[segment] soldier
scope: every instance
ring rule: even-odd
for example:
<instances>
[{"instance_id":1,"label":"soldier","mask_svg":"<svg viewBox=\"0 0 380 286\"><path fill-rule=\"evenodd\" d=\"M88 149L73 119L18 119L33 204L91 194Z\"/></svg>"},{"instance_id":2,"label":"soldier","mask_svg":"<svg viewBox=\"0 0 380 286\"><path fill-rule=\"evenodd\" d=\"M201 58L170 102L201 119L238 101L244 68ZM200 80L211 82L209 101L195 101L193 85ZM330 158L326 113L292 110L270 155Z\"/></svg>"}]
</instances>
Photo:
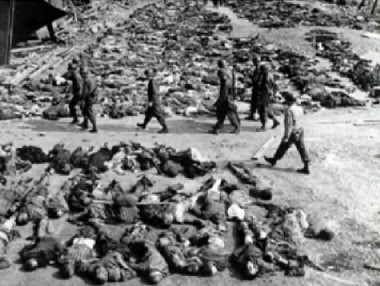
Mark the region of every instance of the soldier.
<instances>
[{"instance_id":1,"label":"soldier","mask_svg":"<svg viewBox=\"0 0 380 286\"><path fill-rule=\"evenodd\" d=\"M66 80L70 80L72 83L72 97L69 103L69 107L70 113L74 120L70 123L72 124L77 124L78 122L78 118L76 110L76 106L80 103L82 99L81 98L82 94L83 81L78 70L76 65L72 63L70 63L68 67L68 72L63 75L63 76Z\"/></svg>"},{"instance_id":2,"label":"soldier","mask_svg":"<svg viewBox=\"0 0 380 286\"><path fill-rule=\"evenodd\" d=\"M269 71L269 67L266 65L260 65L260 71L258 87L258 93L259 91L258 100L258 108L260 119L262 125L260 131L265 131L267 119L272 119L273 123L272 129L274 129L281 124L274 115L270 107L270 100L273 94L273 84L274 84L272 76Z\"/></svg>"},{"instance_id":3,"label":"soldier","mask_svg":"<svg viewBox=\"0 0 380 286\"><path fill-rule=\"evenodd\" d=\"M240 120L237 113L237 107L234 102L235 98L233 98L234 93L234 84L233 75L232 71L228 69L224 61L219 59L218 65L219 69L218 72L218 76L220 79L220 94L216 104L217 123L209 133L218 134L219 129L222 128L226 115L229 119L234 128L231 133L237 134L240 133Z\"/></svg>"},{"instance_id":4,"label":"soldier","mask_svg":"<svg viewBox=\"0 0 380 286\"><path fill-rule=\"evenodd\" d=\"M285 132L282 141L275 154L273 158L265 157L265 160L273 166L275 165L277 161L281 159L292 145L295 144L298 151L304 164L304 168L297 170L297 172L304 174L310 174L309 167L309 158L308 153L305 146L304 139L304 130L299 124L298 118L297 114L298 112L295 105L296 99L294 95L288 92L284 92L283 95L288 105L288 107L285 112L285 117L284 121L285 127Z\"/></svg>"},{"instance_id":5,"label":"soldier","mask_svg":"<svg viewBox=\"0 0 380 286\"><path fill-rule=\"evenodd\" d=\"M81 70L81 75L83 79L83 91L82 96L84 103L83 111L84 117L84 121L82 125L82 129L88 129L88 121L90 121L93 128L89 131L92 133L97 133L97 129L96 120L93 108L93 104L97 101L97 93L98 93L96 81L90 73L87 67L83 67Z\"/></svg>"},{"instance_id":6,"label":"soldier","mask_svg":"<svg viewBox=\"0 0 380 286\"><path fill-rule=\"evenodd\" d=\"M163 110L162 110L159 97L159 88L157 83L154 77L156 72L152 70L146 70L145 75L149 81L148 84L148 109L146 110L144 123L140 124L140 123L136 125L144 130L147 126L152 117L156 117L162 128L158 133L169 133L169 131L165 121Z\"/></svg>"},{"instance_id":7,"label":"soldier","mask_svg":"<svg viewBox=\"0 0 380 286\"><path fill-rule=\"evenodd\" d=\"M254 66L254 70L250 76L252 81L252 94L250 104L250 113L248 117L245 119L250 120L255 120L255 116L258 109L257 105L258 97L258 86L260 73L259 69L260 65L260 57L256 54L254 54L253 57L252 62Z\"/></svg>"}]
</instances>

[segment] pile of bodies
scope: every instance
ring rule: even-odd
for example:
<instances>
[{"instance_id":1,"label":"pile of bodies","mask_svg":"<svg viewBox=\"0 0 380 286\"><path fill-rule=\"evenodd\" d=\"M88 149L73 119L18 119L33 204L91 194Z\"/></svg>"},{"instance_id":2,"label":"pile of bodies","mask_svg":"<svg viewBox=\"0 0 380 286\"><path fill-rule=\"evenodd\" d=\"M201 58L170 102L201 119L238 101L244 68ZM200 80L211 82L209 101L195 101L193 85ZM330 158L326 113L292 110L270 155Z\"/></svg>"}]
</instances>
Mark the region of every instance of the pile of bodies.
<instances>
[{"instance_id":1,"label":"pile of bodies","mask_svg":"<svg viewBox=\"0 0 380 286\"><path fill-rule=\"evenodd\" d=\"M350 78L357 86L366 91L370 90L371 88L380 84L380 65L376 65L375 67L371 66L370 61L363 59L352 51L351 43L347 41L340 39L336 33L323 30L312 30L306 35L306 39L315 43L318 50L317 54L322 57L329 59L333 65L333 70L345 77Z\"/></svg>"},{"instance_id":2,"label":"pile of bodies","mask_svg":"<svg viewBox=\"0 0 380 286\"><path fill-rule=\"evenodd\" d=\"M272 196L273 189L270 182L256 176L244 165L229 163L228 168L238 178L238 183L232 184L223 179L212 177L206 180L198 190L191 190L184 185L175 184L159 192L151 192L154 182L144 176L131 188L127 191L116 180L103 187L96 174L78 174L66 181L55 194L49 188L49 172L44 173L38 180L26 179L12 182L1 190L0 200L2 223L0 227L0 269L8 268L11 264L6 254L6 249L18 236L15 225L34 224L32 241L20 251L20 257L25 269L30 271L50 265L57 265L61 277L67 279L75 275L89 279L96 283L127 281L138 276L153 284L157 284L172 273L187 275L212 276L232 265L246 280L282 270L287 276L304 276L306 266L322 269L311 261L307 255L300 250L305 237L330 241L334 235L324 222L297 209L277 206L267 202ZM79 225L76 235L64 241L52 226L53 220L67 214L69 222ZM235 225L238 246L231 254L226 249L227 230ZM109 224L116 224L121 231L119 236L109 229ZM261 213L248 213L250 204L262 209Z\"/></svg>"},{"instance_id":3,"label":"pile of bodies","mask_svg":"<svg viewBox=\"0 0 380 286\"><path fill-rule=\"evenodd\" d=\"M313 8L306 5L284 1L272 0L268 1L254 0L236 0L232 1L228 1L228 5L232 7L234 11L242 17L246 18L261 27L270 28L288 28L300 26L325 26L348 27L355 29L361 30L365 28L365 25L362 19L356 17L355 13L341 13L335 12L329 13L318 8Z\"/></svg>"},{"instance_id":4,"label":"pile of bodies","mask_svg":"<svg viewBox=\"0 0 380 286\"><path fill-rule=\"evenodd\" d=\"M112 118L137 115L145 111L146 89L142 74L146 68L153 67L158 69L156 78L159 84L163 104L168 113L187 114L191 113L206 114L213 112L213 108L218 92L218 81L215 70L217 60L223 58L231 65L236 65L238 83L237 87L241 100L250 100L244 96L250 88L248 72L252 67L250 60L253 53L259 54L264 60L272 63L274 71L281 79L278 85L286 88L288 77L302 95L306 86L321 76L314 71L315 62L298 54L276 48L259 38L229 39L219 33L229 33L232 27L227 16L206 10L195 5L195 1L166 1L148 5L136 10L126 21L122 7L110 2L92 9L90 15L83 16L86 21L86 26L79 22L68 25L72 32L60 35L68 41L72 37L77 37L71 49L56 48L58 54L64 54L67 61L81 53L100 84L100 105L99 112ZM61 105L68 101L70 93L68 83L59 75L54 76L42 74L26 81L23 89L16 87L10 97L5 90L0 90L4 102L18 106L18 114L27 115L41 115L43 107L54 99L53 106L44 112L44 117L54 119L67 116L69 111ZM326 85L339 85L328 77L319 84ZM51 58L57 57L53 50ZM66 70L60 70L61 74Z\"/></svg>"},{"instance_id":5,"label":"pile of bodies","mask_svg":"<svg viewBox=\"0 0 380 286\"><path fill-rule=\"evenodd\" d=\"M174 148L162 145L157 145L152 148L143 147L140 143L133 142L127 143L122 142L109 148L107 144L95 152L92 147L88 149L81 147L77 147L73 152L65 148L64 144L57 144L46 154L41 148L34 146L24 146L16 149L12 154L17 160L15 169L18 170L24 169L29 170L32 164L36 164L49 163L48 170L54 170L57 174L69 175L72 170L76 168L82 169L86 173L102 173L108 170L112 170L121 175L126 171L134 172L141 171L145 171L155 168L158 173L173 178L180 174L189 178L193 178L205 175L215 169L216 163L203 156L197 149L193 148L177 152ZM3 173L9 169L4 162ZM4 157L0 156L6 162L10 161L4 154Z\"/></svg>"}]
</instances>

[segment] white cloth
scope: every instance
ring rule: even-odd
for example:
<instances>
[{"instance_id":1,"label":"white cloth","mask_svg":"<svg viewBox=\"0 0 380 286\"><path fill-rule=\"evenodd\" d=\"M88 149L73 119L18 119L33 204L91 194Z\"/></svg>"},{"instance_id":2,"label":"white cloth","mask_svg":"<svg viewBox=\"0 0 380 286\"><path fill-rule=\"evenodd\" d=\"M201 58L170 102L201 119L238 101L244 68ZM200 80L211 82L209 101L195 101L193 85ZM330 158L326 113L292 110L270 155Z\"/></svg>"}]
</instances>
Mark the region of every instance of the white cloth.
<instances>
[{"instance_id":1,"label":"white cloth","mask_svg":"<svg viewBox=\"0 0 380 286\"><path fill-rule=\"evenodd\" d=\"M93 249L95 245L95 243L96 243L94 239L86 238L75 238L73 242L73 245L86 245L88 248Z\"/></svg>"}]
</instances>

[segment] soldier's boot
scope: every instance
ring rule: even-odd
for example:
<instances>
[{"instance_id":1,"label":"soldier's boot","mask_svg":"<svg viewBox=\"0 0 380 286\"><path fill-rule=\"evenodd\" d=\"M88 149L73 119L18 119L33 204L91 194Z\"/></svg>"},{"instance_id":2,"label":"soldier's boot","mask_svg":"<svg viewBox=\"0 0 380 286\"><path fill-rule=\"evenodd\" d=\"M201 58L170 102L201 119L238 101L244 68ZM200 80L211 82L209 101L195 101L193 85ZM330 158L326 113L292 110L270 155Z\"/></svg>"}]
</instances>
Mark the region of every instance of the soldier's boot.
<instances>
[{"instance_id":1,"label":"soldier's boot","mask_svg":"<svg viewBox=\"0 0 380 286\"><path fill-rule=\"evenodd\" d=\"M235 127L231 132L231 134L239 134L240 132L240 127Z\"/></svg>"},{"instance_id":2,"label":"soldier's boot","mask_svg":"<svg viewBox=\"0 0 380 286\"><path fill-rule=\"evenodd\" d=\"M212 129L208 131L208 133L218 135L219 133L219 129L218 129L214 127L213 129L212 127Z\"/></svg>"},{"instance_id":3,"label":"soldier's boot","mask_svg":"<svg viewBox=\"0 0 380 286\"><path fill-rule=\"evenodd\" d=\"M275 158L272 158L264 156L265 161L266 161L270 164L272 165L270 166L275 166L277 161Z\"/></svg>"},{"instance_id":4,"label":"soldier's boot","mask_svg":"<svg viewBox=\"0 0 380 286\"><path fill-rule=\"evenodd\" d=\"M160 130L157 132L160 134L165 134L169 133L169 130L166 126L164 127Z\"/></svg>"},{"instance_id":5,"label":"soldier's boot","mask_svg":"<svg viewBox=\"0 0 380 286\"><path fill-rule=\"evenodd\" d=\"M296 170L298 171L296 172L303 174L308 174L306 175L310 174L309 163L310 162L304 162L304 168Z\"/></svg>"},{"instance_id":6,"label":"soldier's boot","mask_svg":"<svg viewBox=\"0 0 380 286\"><path fill-rule=\"evenodd\" d=\"M280 127L280 123L275 117L273 120L273 124L272 129L274 129L278 127L279 125Z\"/></svg>"},{"instance_id":7,"label":"soldier's boot","mask_svg":"<svg viewBox=\"0 0 380 286\"><path fill-rule=\"evenodd\" d=\"M146 128L146 125L143 123L139 123L138 122L137 127L144 129Z\"/></svg>"},{"instance_id":8,"label":"soldier's boot","mask_svg":"<svg viewBox=\"0 0 380 286\"><path fill-rule=\"evenodd\" d=\"M78 118L73 118L72 122L70 124L74 125L77 124L78 124L79 120L78 122Z\"/></svg>"}]
</instances>

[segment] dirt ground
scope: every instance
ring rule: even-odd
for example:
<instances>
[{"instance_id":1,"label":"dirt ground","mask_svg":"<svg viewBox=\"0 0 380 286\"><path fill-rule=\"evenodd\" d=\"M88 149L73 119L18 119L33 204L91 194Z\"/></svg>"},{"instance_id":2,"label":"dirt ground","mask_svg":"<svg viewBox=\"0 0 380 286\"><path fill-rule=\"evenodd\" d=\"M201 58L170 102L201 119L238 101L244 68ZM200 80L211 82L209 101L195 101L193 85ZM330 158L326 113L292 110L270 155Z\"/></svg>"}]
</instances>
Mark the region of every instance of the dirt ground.
<instances>
[{"instance_id":1,"label":"dirt ground","mask_svg":"<svg viewBox=\"0 0 380 286\"><path fill-rule=\"evenodd\" d=\"M225 169L227 162L232 161L244 162L252 168L253 173L272 180L275 187L274 202L303 208L308 213L318 213L328 219L336 235L335 239L328 243L310 240L306 241L305 248L311 259L325 266L330 266L328 271L320 272L307 268L306 276L302 278L291 278L278 274L246 282L237 278L235 273L228 270L211 278L203 278L174 275L165 279L160 285L221 285L228 286L237 283L241 285L311 285L380 285L379 272L364 269L364 264L380 264L380 234L378 228L380 220L380 107L366 105L366 107L320 111L302 118L306 133L306 143L312 159L310 176L298 174L294 170L302 165L295 148L291 149L287 156L272 169L261 160L251 161L252 154L271 136L277 137L265 154L270 155L275 151L283 132L282 128L265 132L254 132L260 123L243 121L242 133L238 136L227 133L231 126L226 125L226 132L217 136L206 133L214 122L214 118L189 118L175 117L168 119L171 134L158 135L159 126L157 122L152 122L147 131L139 131L135 126L143 117L136 117L119 120L99 118L99 133L94 135L69 126L69 120L51 121L43 121L39 119L0 122L0 135L3 143L13 141L17 147L26 144L41 146L45 151L51 148L57 143L64 142L67 148L73 149L79 146L100 146L107 142L111 145L123 141L138 141L148 146L156 143L165 144L181 149L192 147L197 148L211 159L216 161L219 167L213 176L225 178L232 181L236 179ZM11 244L10 257L15 262L11 268L1 272L0 286L36 286L59 285L75 286L90 285L89 282L77 277L67 280L60 279L55 268L49 267L30 273L21 271L21 265L17 263L17 253L26 242L29 231L23 227L22 238ZM288 30L286 35L280 30L265 32L265 37L275 40L276 44L294 45L296 38L301 42L296 47L302 49L301 36L306 28ZM181 176L174 179L163 178L153 173L148 175L156 182L155 187L161 190L167 185L182 181L188 189L196 189L207 177L194 180L189 180ZM125 186L133 185L137 180L137 174L127 174L121 177L111 171L101 176L104 183L116 178ZM74 227L62 221L55 221L57 231L63 239L68 238L75 231ZM256 29L247 31L247 25L233 17L236 35L256 33ZM53 191L57 191L67 177L55 175L51 182ZM369 52L380 54L374 40L366 39ZM367 46L359 34L355 37L351 31L345 35L353 38L358 46ZM142 285L140 278L124 283L112 283L112 285ZM28 175L38 175L45 166L35 166ZM234 241L227 241L227 247L232 250ZM304 52L312 52L305 44ZM222 8L223 12L230 13Z\"/></svg>"}]
</instances>

